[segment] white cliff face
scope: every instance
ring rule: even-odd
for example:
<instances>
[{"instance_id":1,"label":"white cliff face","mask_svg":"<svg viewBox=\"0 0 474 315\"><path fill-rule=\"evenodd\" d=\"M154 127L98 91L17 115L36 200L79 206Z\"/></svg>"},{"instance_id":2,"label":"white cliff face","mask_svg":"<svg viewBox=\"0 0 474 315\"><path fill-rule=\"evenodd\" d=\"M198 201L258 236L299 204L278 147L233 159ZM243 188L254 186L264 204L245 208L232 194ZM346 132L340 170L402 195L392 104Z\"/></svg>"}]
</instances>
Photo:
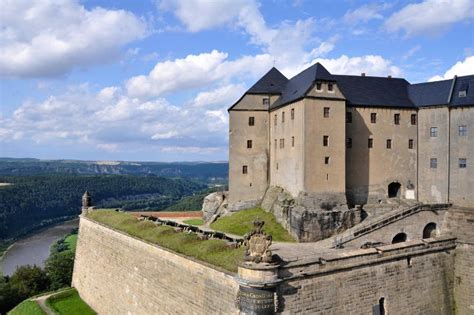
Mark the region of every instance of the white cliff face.
<instances>
[{"instance_id":1,"label":"white cliff face","mask_svg":"<svg viewBox=\"0 0 474 315\"><path fill-rule=\"evenodd\" d=\"M228 196L228 192L214 192L205 197L202 208L203 215L203 219L206 224L210 224L211 223L221 216L227 214Z\"/></svg>"}]
</instances>

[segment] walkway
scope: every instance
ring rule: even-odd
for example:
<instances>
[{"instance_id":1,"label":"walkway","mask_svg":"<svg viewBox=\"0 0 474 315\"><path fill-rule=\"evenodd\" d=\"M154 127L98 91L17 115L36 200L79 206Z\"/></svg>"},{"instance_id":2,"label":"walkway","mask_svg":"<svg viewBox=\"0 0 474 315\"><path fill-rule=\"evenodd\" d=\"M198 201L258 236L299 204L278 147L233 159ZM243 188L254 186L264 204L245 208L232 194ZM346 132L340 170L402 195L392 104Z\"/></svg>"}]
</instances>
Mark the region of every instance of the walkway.
<instances>
[{"instance_id":1,"label":"walkway","mask_svg":"<svg viewBox=\"0 0 474 315\"><path fill-rule=\"evenodd\" d=\"M54 312L47 306L46 301L50 296L55 294L58 292L55 292L45 295L32 299L32 301L36 301L43 311L48 315L55 315L56 313Z\"/></svg>"}]
</instances>

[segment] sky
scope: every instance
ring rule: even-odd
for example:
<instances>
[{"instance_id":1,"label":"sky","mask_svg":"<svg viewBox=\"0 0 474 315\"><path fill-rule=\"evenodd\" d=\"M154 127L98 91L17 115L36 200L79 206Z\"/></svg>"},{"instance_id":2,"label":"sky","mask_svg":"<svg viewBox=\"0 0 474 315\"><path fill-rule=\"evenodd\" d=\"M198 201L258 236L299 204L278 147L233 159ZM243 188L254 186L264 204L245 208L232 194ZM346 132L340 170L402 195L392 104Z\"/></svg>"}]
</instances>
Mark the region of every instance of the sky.
<instances>
[{"instance_id":1,"label":"sky","mask_svg":"<svg viewBox=\"0 0 474 315\"><path fill-rule=\"evenodd\" d=\"M0 0L0 156L48 159L120 160L143 161L222 161L228 159L228 108L273 65L289 78L314 63L320 61L331 73L343 74L404 77L411 83L448 79L456 75L474 74L474 0L376 1L336 0L156 0L62 1Z\"/></svg>"}]
</instances>

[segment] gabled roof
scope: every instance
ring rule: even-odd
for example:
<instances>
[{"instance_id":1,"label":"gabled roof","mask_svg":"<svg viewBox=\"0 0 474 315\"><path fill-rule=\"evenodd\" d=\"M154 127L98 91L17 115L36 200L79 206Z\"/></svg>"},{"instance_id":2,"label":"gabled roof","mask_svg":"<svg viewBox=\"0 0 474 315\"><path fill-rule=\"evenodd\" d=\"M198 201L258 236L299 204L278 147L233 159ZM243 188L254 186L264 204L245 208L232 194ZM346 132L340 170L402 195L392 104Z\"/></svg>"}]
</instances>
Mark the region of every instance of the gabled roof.
<instances>
[{"instance_id":1,"label":"gabled roof","mask_svg":"<svg viewBox=\"0 0 474 315\"><path fill-rule=\"evenodd\" d=\"M408 94L407 88L409 84L405 79L384 77L361 76L343 75L333 75L337 82L339 88L346 98L347 104L350 105L369 106L384 107L391 107L412 108L414 105Z\"/></svg>"},{"instance_id":2,"label":"gabled roof","mask_svg":"<svg viewBox=\"0 0 474 315\"><path fill-rule=\"evenodd\" d=\"M272 67L270 71L269 71L249 89L246 93L251 94L281 94L282 91L288 80L279 70L274 67Z\"/></svg>"},{"instance_id":3,"label":"gabled roof","mask_svg":"<svg viewBox=\"0 0 474 315\"><path fill-rule=\"evenodd\" d=\"M452 84L452 80L444 80L442 81L428 82L424 83L414 84L408 86L408 92L409 96L414 104L419 107L441 105L446 105L449 101L449 96Z\"/></svg>"},{"instance_id":4,"label":"gabled roof","mask_svg":"<svg viewBox=\"0 0 474 315\"><path fill-rule=\"evenodd\" d=\"M277 108L283 106L288 103L292 102L305 96L308 91L316 81L335 81L334 77L319 63L316 63L298 74L290 79L283 90L280 98L275 102L274 102L270 108L271 109Z\"/></svg>"},{"instance_id":5,"label":"gabled roof","mask_svg":"<svg viewBox=\"0 0 474 315\"><path fill-rule=\"evenodd\" d=\"M451 101L450 102L450 106L456 107L460 106L473 105L474 103L474 75L459 77L455 78L455 84L452 93ZM460 97L458 93L462 91L466 91L466 97Z\"/></svg>"}]
</instances>

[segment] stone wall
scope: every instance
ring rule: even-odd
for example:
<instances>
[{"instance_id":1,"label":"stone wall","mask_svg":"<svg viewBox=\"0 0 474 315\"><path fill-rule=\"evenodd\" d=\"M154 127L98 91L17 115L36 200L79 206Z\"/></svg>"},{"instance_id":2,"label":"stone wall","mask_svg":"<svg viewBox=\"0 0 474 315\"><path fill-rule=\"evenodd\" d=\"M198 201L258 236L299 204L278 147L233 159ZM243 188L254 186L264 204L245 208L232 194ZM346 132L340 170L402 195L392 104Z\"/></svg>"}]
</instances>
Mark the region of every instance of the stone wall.
<instances>
[{"instance_id":1,"label":"stone wall","mask_svg":"<svg viewBox=\"0 0 474 315\"><path fill-rule=\"evenodd\" d=\"M232 275L214 269L156 246L101 225L86 218L82 217L80 221L79 236L77 247L72 285L77 289L82 299L100 314L209 314L216 314L220 313L233 314L237 312L234 303L237 294L238 286Z\"/></svg>"},{"instance_id":2,"label":"stone wall","mask_svg":"<svg viewBox=\"0 0 474 315\"><path fill-rule=\"evenodd\" d=\"M377 249L347 251L343 250L338 254L326 253L309 261L299 260L288 265L280 271L280 277L288 279L280 286L280 304L284 314L378 314L382 298L386 314L452 314L453 300L454 239L437 240L432 240L428 245L420 241L415 241L387 246Z\"/></svg>"}]
</instances>

